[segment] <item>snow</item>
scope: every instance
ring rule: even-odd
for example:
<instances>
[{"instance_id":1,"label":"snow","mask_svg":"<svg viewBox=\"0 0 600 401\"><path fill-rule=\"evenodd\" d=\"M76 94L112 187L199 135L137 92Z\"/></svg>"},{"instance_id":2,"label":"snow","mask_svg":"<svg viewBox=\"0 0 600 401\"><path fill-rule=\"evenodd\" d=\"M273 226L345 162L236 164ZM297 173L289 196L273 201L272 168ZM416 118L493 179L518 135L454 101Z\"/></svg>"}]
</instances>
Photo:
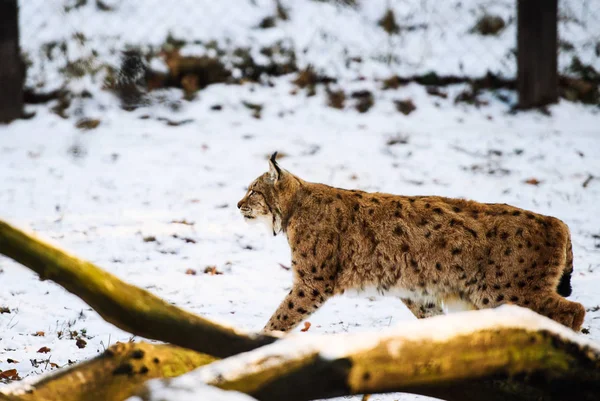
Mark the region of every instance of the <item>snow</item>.
<instances>
[{"instance_id":1,"label":"snow","mask_svg":"<svg viewBox=\"0 0 600 401\"><path fill-rule=\"evenodd\" d=\"M151 386L151 396L147 398L150 401L154 400L158 401L165 400L192 401L202 400L221 401L253 401L255 399L245 394L233 391L225 391L211 386L194 383L179 383L175 386L164 389L160 382L153 382ZM141 401L141 397L131 397L127 401Z\"/></svg>"},{"instance_id":2,"label":"snow","mask_svg":"<svg viewBox=\"0 0 600 401\"><path fill-rule=\"evenodd\" d=\"M279 165L307 180L342 187L409 195L430 194L509 204L558 217L571 227L575 259L572 299L588 308L584 325L591 340L600 341L600 229L600 109L564 101L548 108L549 116L536 111L513 114L509 109L516 96L510 92L484 93L480 98L490 103L479 108L452 101L466 86L446 87L447 99L428 95L423 87L413 84L384 92L376 79L395 73L413 74L433 69L439 73L461 73L458 64L462 60L465 74L479 75L490 65L510 76L514 71L488 56L492 50L501 56L514 44L514 22L499 37L483 38L466 34L483 8L475 1L435 3L428 1L390 2L406 24L430 23L431 29L413 31L391 39L373 26L383 13L387 2L370 0L358 11L310 0L284 2L292 19L270 30L249 29L274 12L270 1L209 2L156 13L156 2L127 0L113 12L94 12L95 2L64 14L56 1L21 2L21 26L24 48L33 62L27 82L44 90L62 86L64 80L58 69L65 64L57 47L53 61L42 58L40 46L47 41L68 38L67 51L71 60L97 53L97 63L116 65L124 44L159 45L170 30L175 37L229 39L232 47L249 45L256 53L263 44L283 39L299 50L299 65L312 64L339 78L338 85L347 91L372 89L376 103L366 114L357 113L350 98L344 110L329 109L322 86L312 98L291 84L293 75L269 80L273 84L213 85L201 91L193 102L183 101L179 90L151 93L148 105L131 112L122 111L114 95L100 89L102 75L70 80L64 85L78 93L87 89L93 98L74 98L65 120L50 111L53 104L27 107L37 116L0 127L0 218L27 230L186 310L245 331L260 331L291 285L290 259L286 239L245 223L235 206L252 180L268 169L267 156L276 150L285 154ZM39 280L33 272L5 258L0 258L0 305L11 311L0 315L0 370L17 369L21 377L33 378L58 366L94 357L115 341L128 341L132 336L105 322L84 303L52 282ZM416 320L398 299L376 297L360 298L336 297L308 319L312 324L306 338L312 334L378 332ZM564 20L560 26L574 44L581 59L600 68L590 43L599 24L578 25ZM393 100L412 99L417 109L407 117L396 111ZM74 123L84 117L100 119L99 127L85 132L76 128ZM484 4L500 15L515 15L504 0ZM263 104L262 119L255 119L241 101ZM424 399L409 395L372 396L373 401ZM380 58L390 51L402 62L389 64ZM363 56L363 63L346 65L346 57ZM71 36L75 32L85 33L86 41L82 46ZM191 122L174 127L167 125L163 119ZM575 1L560 3L581 15ZM183 48L187 52L207 50L199 44ZM224 274L204 274L210 265ZM76 346L77 337L88 342L84 349ZM524 183L531 177L540 181L539 186ZM133 23L137 15L146 16L142 24ZM42 347L51 348L49 353L36 352ZM437 28L437 23L460 21ZM482 49L469 53L470 45Z\"/></svg>"}]
</instances>

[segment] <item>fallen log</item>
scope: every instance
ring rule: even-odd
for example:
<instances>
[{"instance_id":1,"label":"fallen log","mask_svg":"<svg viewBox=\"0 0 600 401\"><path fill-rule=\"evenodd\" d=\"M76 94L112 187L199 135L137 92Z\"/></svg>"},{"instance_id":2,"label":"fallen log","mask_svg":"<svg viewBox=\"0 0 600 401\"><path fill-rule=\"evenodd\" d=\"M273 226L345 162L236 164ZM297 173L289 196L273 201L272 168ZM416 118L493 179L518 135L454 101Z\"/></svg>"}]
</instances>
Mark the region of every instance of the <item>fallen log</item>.
<instances>
[{"instance_id":1,"label":"fallen log","mask_svg":"<svg viewBox=\"0 0 600 401\"><path fill-rule=\"evenodd\" d=\"M154 392L160 390L161 400L176 400L167 396L169 388L194 390L194 383L209 384L223 389L241 391L263 401L277 400L300 401L367 393L404 392L430 396L452 401L527 401L598 400L600 392L600 347L557 323L528 310L514 306L504 306L495 310L482 310L432 318L409 323L387 332L345 335L291 335L275 343L247 353L221 360L175 379L148 382L139 394L144 401L155 401Z\"/></svg>"}]
</instances>

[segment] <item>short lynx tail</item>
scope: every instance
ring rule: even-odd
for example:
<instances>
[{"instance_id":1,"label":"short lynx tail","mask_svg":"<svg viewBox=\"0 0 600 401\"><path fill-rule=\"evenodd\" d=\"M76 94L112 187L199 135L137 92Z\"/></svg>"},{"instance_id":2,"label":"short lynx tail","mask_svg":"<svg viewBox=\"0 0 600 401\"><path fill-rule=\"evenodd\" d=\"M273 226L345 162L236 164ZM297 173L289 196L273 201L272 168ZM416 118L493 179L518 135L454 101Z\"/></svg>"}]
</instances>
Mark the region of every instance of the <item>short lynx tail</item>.
<instances>
[{"instance_id":1,"label":"short lynx tail","mask_svg":"<svg viewBox=\"0 0 600 401\"><path fill-rule=\"evenodd\" d=\"M567 251L566 256L566 265L559 282L557 289L558 294L564 297L570 296L572 292L571 281L571 277L573 269L573 259L572 244L569 238Z\"/></svg>"},{"instance_id":2,"label":"short lynx tail","mask_svg":"<svg viewBox=\"0 0 600 401\"><path fill-rule=\"evenodd\" d=\"M572 267L570 271L568 268L564 270L559 282L557 289L558 294L564 297L566 297L570 296L572 292L571 281Z\"/></svg>"}]
</instances>

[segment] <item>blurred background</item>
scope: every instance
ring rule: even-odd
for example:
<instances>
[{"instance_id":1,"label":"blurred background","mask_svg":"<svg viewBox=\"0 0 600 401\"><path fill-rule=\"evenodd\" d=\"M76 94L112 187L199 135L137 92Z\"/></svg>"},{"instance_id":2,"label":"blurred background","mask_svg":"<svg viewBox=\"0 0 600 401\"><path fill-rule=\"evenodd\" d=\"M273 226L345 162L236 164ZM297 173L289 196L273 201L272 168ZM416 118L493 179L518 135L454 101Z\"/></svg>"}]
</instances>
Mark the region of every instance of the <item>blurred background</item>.
<instances>
[{"instance_id":1,"label":"blurred background","mask_svg":"<svg viewBox=\"0 0 600 401\"><path fill-rule=\"evenodd\" d=\"M562 218L571 227L575 257L574 296L589 309L584 326L592 339L600 339L600 213L600 0L219 0L22 0L0 0L0 59L0 147L0 218L30 230L179 306L215 320L249 330L260 330L292 285L287 240L245 225L235 206L250 182L267 169L267 156L278 149L280 165L307 180L335 186L408 195L440 195L513 205ZM0 259L0 370L16 368L20 379L94 356L116 341L128 341L132 336L109 325L80 300L7 259ZM311 318L311 332L330 333L380 330L415 318L396 298L333 298ZM418 396L374 396L372 400L418 400ZM53 350L48 355L37 352L42 346Z\"/></svg>"},{"instance_id":2,"label":"blurred background","mask_svg":"<svg viewBox=\"0 0 600 401\"><path fill-rule=\"evenodd\" d=\"M201 1L183 0L171 5L159 0L74 0L54 1L32 0L20 3L20 41L28 65L27 87L52 89L83 76L99 79L117 70L122 52L127 49L138 51L146 62L156 70L168 70L174 76L174 56L191 55L219 60L234 77L255 80L296 72L310 65L319 73L336 79L370 77L382 78L394 74L407 78L429 74L477 78L489 73L505 79L515 79L517 75L517 2L512 0L488 1L452 0L441 3L433 0L303 0L292 2L283 0ZM582 72L588 67L598 68L600 12L600 2L592 0L562 0L550 2L527 17L521 35L541 44L547 40L542 13L553 13L559 34L557 44L559 73L581 78L598 78ZM188 82L188 90L195 85Z\"/></svg>"}]
</instances>

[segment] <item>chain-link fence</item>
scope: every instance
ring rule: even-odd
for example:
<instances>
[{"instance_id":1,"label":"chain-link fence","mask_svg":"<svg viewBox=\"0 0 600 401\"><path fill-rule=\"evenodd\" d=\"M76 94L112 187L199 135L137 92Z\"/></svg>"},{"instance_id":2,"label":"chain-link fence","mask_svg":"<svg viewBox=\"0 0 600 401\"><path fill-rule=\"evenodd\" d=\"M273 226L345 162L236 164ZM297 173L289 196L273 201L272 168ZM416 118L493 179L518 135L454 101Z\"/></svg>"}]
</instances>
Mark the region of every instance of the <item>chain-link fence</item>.
<instances>
[{"instance_id":1,"label":"chain-link fence","mask_svg":"<svg viewBox=\"0 0 600 401\"><path fill-rule=\"evenodd\" d=\"M40 87L60 85L68 74L79 76L105 65L118 65L121 51L133 47L143 49L150 63L167 47L177 47L182 55L221 55L226 62L241 57L251 57L255 66L289 62L300 68L310 64L325 74L338 78L381 77L392 75L411 76L433 72L440 75L481 76L489 72L512 79L516 72L516 0L336 0L179 0L173 3L162 0L27 0L20 2L21 45L29 61L28 85ZM600 71L600 0L559 0L559 70L566 73L575 59Z\"/></svg>"}]
</instances>

